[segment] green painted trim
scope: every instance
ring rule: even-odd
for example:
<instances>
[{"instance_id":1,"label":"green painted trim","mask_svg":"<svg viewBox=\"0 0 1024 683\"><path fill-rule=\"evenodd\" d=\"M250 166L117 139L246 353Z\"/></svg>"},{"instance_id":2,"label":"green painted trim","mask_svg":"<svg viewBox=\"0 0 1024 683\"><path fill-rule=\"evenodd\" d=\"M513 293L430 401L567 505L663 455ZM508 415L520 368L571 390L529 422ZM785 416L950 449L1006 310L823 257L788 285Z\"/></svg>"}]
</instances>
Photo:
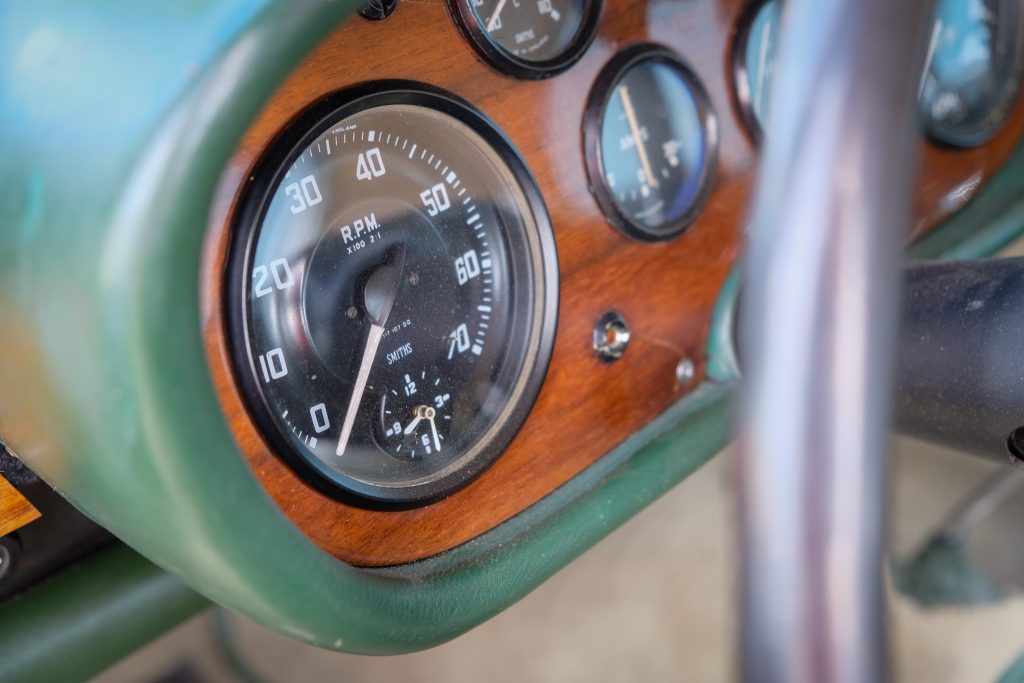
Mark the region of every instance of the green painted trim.
<instances>
[{"instance_id":1,"label":"green painted trim","mask_svg":"<svg viewBox=\"0 0 1024 683\"><path fill-rule=\"evenodd\" d=\"M742 378L735 339L739 296L741 290L743 266L739 263L731 272L720 291L713 311L708 343L708 352L707 375L708 379L715 382L734 382Z\"/></svg>"},{"instance_id":2,"label":"green painted trim","mask_svg":"<svg viewBox=\"0 0 1024 683\"><path fill-rule=\"evenodd\" d=\"M175 578L121 544L117 544L3 604L0 622L0 679L6 683L55 683L86 680L179 623L208 607L208 602Z\"/></svg>"},{"instance_id":3,"label":"green painted trim","mask_svg":"<svg viewBox=\"0 0 1024 683\"><path fill-rule=\"evenodd\" d=\"M1006 599L1006 591L970 560L963 539L945 536L938 536L931 539L928 544L904 562L891 562L891 573L894 584L901 592L923 607L960 607L989 604Z\"/></svg>"},{"instance_id":4,"label":"green painted trim","mask_svg":"<svg viewBox=\"0 0 1024 683\"><path fill-rule=\"evenodd\" d=\"M535 505L501 526L450 552L412 564L377 570L378 575L417 581L436 579L456 568L491 574L487 580L513 576L523 584L510 593L505 607L520 598L696 470L724 448L730 438L730 385L705 384L639 431L592 466Z\"/></svg>"},{"instance_id":5,"label":"green painted trim","mask_svg":"<svg viewBox=\"0 0 1024 683\"><path fill-rule=\"evenodd\" d=\"M1017 657L997 680L997 683L1024 683L1024 653Z\"/></svg>"},{"instance_id":6,"label":"green painted trim","mask_svg":"<svg viewBox=\"0 0 1024 683\"><path fill-rule=\"evenodd\" d=\"M915 244L911 251L911 257L918 259L951 259L955 260L977 258L993 255L1010 244L1024 232L1024 146L1020 146L1008 162L984 188L938 230L934 231Z\"/></svg>"}]
</instances>

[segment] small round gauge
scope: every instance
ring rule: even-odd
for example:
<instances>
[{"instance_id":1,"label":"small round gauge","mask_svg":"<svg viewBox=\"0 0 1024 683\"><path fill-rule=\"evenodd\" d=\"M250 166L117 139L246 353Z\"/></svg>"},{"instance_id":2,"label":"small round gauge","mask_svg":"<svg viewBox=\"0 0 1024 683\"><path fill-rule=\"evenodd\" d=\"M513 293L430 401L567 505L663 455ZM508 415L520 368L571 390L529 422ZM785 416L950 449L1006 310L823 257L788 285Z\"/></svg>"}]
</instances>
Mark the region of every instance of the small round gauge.
<instances>
[{"instance_id":1,"label":"small round gauge","mask_svg":"<svg viewBox=\"0 0 1024 683\"><path fill-rule=\"evenodd\" d=\"M733 73L735 94L742 120L754 141L760 143L767 110L773 77L781 11L780 0L754 0L746 9L740 19L733 47Z\"/></svg>"},{"instance_id":2,"label":"small round gauge","mask_svg":"<svg viewBox=\"0 0 1024 683\"><path fill-rule=\"evenodd\" d=\"M1024 62L1024 7L1019 0L940 0L929 43L927 60L919 97L925 128L937 140L953 146L967 147L983 144L995 134L1006 119L1019 93Z\"/></svg>"},{"instance_id":3,"label":"small round gauge","mask_svg":"<svg viewBox=\"0 0 1024 683\"><path fill-rule=\"evenodd\" d=\"M289 125L256 168L242 202L229 257L228 282L230 332L236 373L251 414L272 449L310 484L342 500L373 507L408 506L438 499L465 484L498 456L526 417L545 373L553 342L557 295L557 265L549 220L538 190L524 163L497 129L465 102L432 87L386 80L326 97Z\"/></svg>"},{"instance_id":4,"label":"small round gauge","mask_svg":"<svg viewBox=\"0 0 1024 683\"><path fill-rule=\"evenodd\" d=\"M601 12L602 0L449 0L453 14L460 28L488 64L502 72L516 77L535 79L550 77L567 69L579 59L594 38Z\"/></svg>"},{"instance_id":5,"label":"small round gauge","mask_svg":"<svg viewBox=\"0 0 1024 683\"><path fill-rule=\"evenodd\" d=\"M428 375L426 369L417 373L405 374L400 384L393 387L384 387L381 394L379 426L380 442L386 451L395 457L414 459L427 458L443 451L442 444L446 441L452 416L450 411L451 395L446 389L439 372L435 371Z\"/></svg>"},{"instance_id":6,"label":"small round gauge","mask_svg":"<svg viewBox=\"0 0 1024 683\"><path fill-rule=\"evenodd\" d=\"M590 187L610 223L627 236L643 241L668 240L680 234L697 217L711 188L717 161L717 124L705 90L693 72L674 52L654 44L637 44L619 53L605 66L592 90L584 121L584 144Z\"/></svg>"}]
</instances>

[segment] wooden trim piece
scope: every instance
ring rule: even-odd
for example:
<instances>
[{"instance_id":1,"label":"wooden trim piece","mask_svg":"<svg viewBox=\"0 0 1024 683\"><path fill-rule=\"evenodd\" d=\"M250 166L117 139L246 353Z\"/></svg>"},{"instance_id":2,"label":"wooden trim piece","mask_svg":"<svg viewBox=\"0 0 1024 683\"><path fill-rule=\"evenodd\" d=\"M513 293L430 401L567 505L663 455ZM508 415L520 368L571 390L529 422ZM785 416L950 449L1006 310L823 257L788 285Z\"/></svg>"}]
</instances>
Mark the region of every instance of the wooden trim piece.
<instances>
[{"instance_id":1,"label":"wooden trim piece","mask_svg":"<svg viewBox=\"0 0 1024 683\"><path fill-rule=\"evenodd\" d=\"M41 513L9 482L2 476L0 476L0 538L11 533L41 517Z\"/></svg>"},{"instance_id":2,"label":"wooden trim piece","mask_svg":"<svg viewBox=\"0 0 1024 683\"><path fill-rule=\"evenodd\" d=\"M317 544L340 559L356 565L392 565L428 557L468 541L522 511L582 471L693 388L704 377L704 350L715 298L742 249L742 233L758 158L733 105L730 43L743 0L689 0L685 2L607 1L597 38L579 62L566 72L544 81L521 81L500 75L484 64L458 31L444 2L403 2L387 20L371 23L356 17L335 31L286 81L245 135L221 180L210 219L201 278L205 344L216 389L234 435L257 477L282 510ZM558 251L561 288L558 329L550 370L533 410L506 452L480 478L445 500L415 510L382 512L351 507L326 497L305 484L268 449L242 403L227 352L222 288L226 253L236 203L243 184L270 141L296 114L325 94L374 79L426 80L471 102L504 131L535 174L551 215ZM718 176L703 213L679 238L663 244L640 244L610 228L588 188L582 148L582 119L588 95L600 68L621 48L636 41L657 41L677 51L702 80L718 118L720 133ZM960 207L1009 158L1024 129L1024 106L1018 106L1010 123L990 144L970 150L945 149L922 141L924 174L917 193L913 232L918 236ZM590 348L593 324L611 308L625 315L633 338L625 355L614 363L600 363ZM684 357L696 362L695 378L684 386L676 381L675 367Z\"/></svg>"}]
</instances>

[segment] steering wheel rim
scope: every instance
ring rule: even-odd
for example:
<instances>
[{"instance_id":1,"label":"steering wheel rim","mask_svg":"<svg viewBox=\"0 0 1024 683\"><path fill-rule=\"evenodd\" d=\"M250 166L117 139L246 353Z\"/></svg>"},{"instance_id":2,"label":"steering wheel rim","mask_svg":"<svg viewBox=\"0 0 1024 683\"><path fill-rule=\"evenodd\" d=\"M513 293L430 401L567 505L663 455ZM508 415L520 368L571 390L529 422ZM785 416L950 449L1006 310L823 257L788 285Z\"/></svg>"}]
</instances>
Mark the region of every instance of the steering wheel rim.
<instances>
[{"instance_id":1,"label":"steering wheel rim","mask_svg":"<svg viewBox=\"0 0 1024 683\"><path fill-rule=\"evenodd\" d=\"M933 0L788 0L783 13L781 42L763 151L760 183L753 210L740 335L745 378L738 466L738 501L742 668L745 681L880 681L888 678L883 579L886 446L900 283L899 261L917 163L916 94Z\"/></svg>"}]
</instances>

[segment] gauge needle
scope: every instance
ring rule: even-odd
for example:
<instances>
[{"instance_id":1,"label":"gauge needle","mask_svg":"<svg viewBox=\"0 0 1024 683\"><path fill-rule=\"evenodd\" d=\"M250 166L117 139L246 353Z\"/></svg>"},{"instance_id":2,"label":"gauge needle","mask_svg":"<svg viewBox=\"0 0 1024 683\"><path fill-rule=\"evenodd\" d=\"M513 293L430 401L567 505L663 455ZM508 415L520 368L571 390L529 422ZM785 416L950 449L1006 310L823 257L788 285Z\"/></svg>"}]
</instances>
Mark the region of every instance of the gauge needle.
<instances>
[{"instance_id":1,"label":"gauge needle","mask_svg":"<svg viewBox=\"0 0 1024 683\"><path fill-rule=\"evenodd\" d=\"M628 90L627 86L621 85L618 90L627 118L633 139L635 143L647 183L652 188L657 188L658 184L654 177L647 154L646 149L641 138L640 132L635 113Z\"/></svg>"},{"instance_id":2,"label":"gauge needle","mask_svg":"<svg viewBox=\"0 0 1024 683\"><path fill-rule=\"evenodd\" d=\"M407 435L411 434L419 423L423 418L417 409L414 419L410 423L404 430L403 434Z\"/></svg>"},{"instance_id":3,"label":"gauge needle","mask_svg":"<svg viewBox=\"0 0 1024 683\"><path fill-rule=\"evenodd\" d=\"M763 30L761 37L758 64L758 78L757 101L756 105L758 111L764 111L764 106L763 102L768 88L766 87L769 49L773 26L773 22L767 22Z\"/></svg>"},{"instance_id":4,"label":"gauge needle","mask_svg":"<svg viewBox=\"0 0 1024 683\"><path fill-rule=\"evenodd\" d=\"M487 24L486 29L489 34L494 28L496 23L499 19L502 11L507 1L508 0L500 0L494 12L489 20Z\"/></svg>"},{"instance_id":5,"label":"gauge needle","mask_svg":"<svg viewBox=\"0 0 1024 683\"><path fill-rule=\"evenodd\" d=\"M436 452L441 452L441 447L439 438L433 414L429 418L430 427L432 432Z\"/></svg>"},{"instance_id":6,"label":"gauge needle","mask_svg":"<svg viewBox=\"0 0 1024 683\"><path fill-rule=\"evenodd\" d=\"M364 290L364 304L367 317L371 325L336 450L336 455L341 456L346 449L374 359L384 331L384 326L391 311L402 280L405 254L404 246L400 245L389 253L386 262L375 270L368 278Z\"/></svg>"},{"instance_id":7,"label":"gauge needle","mask_svg":"<svg viewBox=\"0 0 1024 683\"><path fill-rule=\"evenodd\" d=\"M942 19L938 19L933 28L926 55L925 64L919 85L918 92L918 99L920 99L926 84L933 58L944 26Z\"/></svg>"},{"instance_id":8,"label":"gauge needle","mask_svg":"<svg viewBox=\"0 0 1024 683\"><path fill-rule=\"evenodd\" d=\"M420 422L425 419L430 423L434 443L436 451L440 452L441 448L440 441L436 427L435 420L436 412L434 408L428 406L420 405L413 409L414 418L405 428L403 433L406 435L412 434Z\"/></svg>"}]
</instances>

